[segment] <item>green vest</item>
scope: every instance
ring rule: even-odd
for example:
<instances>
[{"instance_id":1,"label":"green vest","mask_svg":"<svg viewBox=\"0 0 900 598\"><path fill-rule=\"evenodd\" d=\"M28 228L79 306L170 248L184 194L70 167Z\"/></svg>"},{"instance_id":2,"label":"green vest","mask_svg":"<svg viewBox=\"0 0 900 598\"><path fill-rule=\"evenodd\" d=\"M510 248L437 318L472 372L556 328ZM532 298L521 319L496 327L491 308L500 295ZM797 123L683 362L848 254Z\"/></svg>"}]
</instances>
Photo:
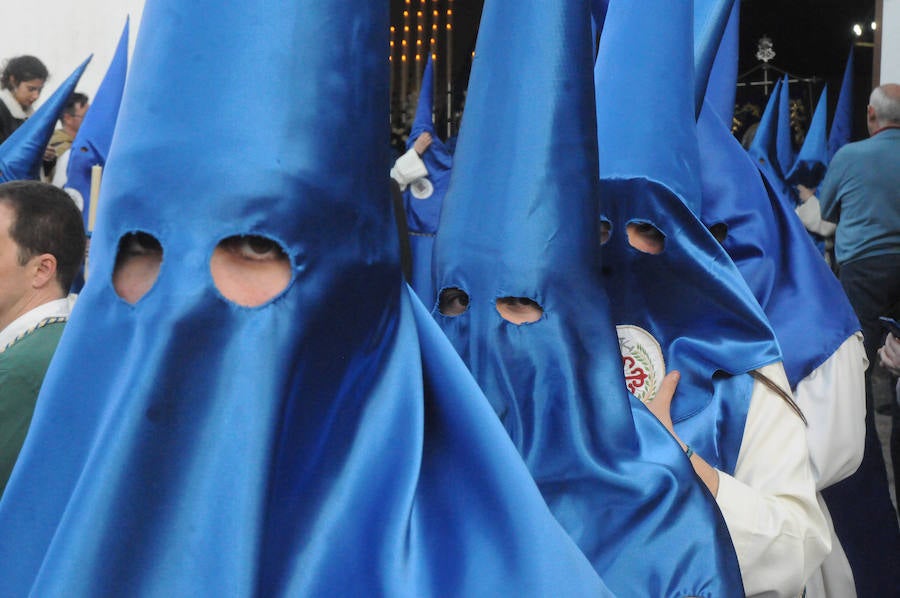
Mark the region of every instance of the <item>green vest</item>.
<instances>
[{"instance_id":1,"label":"green vest","mask_svg":"<svg viewBox=\"0 0 900 598\"><path fill-rule=\"evenodd\" d=\"M37 398L42 382L65 326L65 321L53 319L48 324L40 325L17 340L0 355L0 494L5 487L24 441L29 427Z\"/></svg>"}]
</instances>

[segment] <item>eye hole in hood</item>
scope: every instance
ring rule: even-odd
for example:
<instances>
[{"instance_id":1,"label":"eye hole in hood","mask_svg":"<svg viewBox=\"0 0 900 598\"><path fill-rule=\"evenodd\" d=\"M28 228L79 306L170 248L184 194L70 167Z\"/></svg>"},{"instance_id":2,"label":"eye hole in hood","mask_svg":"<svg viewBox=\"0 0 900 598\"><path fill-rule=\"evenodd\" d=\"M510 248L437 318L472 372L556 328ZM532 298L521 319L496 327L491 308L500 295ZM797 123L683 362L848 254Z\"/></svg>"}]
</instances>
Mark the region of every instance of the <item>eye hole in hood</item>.
<instances>
[{"instance_id":1,"label":"eye hole in hood","mask_svg":"<svg viewBox=\"0 0 900 598\"><path fill-rule=\"evenodd\" d=\"M216 287L225 298L243 307L256 307L267 303L285 290L290 283L292 274L291 261L281 244L265 236L253 235L239 235L222 239L214 249L210 262L210 271Z\"/></svg>"},{"instance_id":2,"label":"eye hole in hood","mask_svg":"<svg viewBox=\"0 0 900 598\"><path fill-rule=\"evenodd\" d=\"M530 298L522 297L510 297L497 298L495 306L498 312L505 320L517 325L536 322L543 316L543 308L536 302Z\"/></svg>"},{"instance_id":3,"label":"eye hole in hood","mask_svg":"<svg viewBox=\"0 0 900 598\"><path fill-rule=\"evenodd\" d=\"M140 231L136 231L125 234L120 238L113 275L113 287L116 293L124 300L130 304L135 304L154 286L159 274L163 257L163 250L159 241L151 234Z\"/></svg>"},{"instance_id":4,"label":"eye hole in hood","mask_svg":"<svg viewBox=\"0 0 900 598\"><path fill-rule=\"evenodd\" d=\"M438 309L441 314L446 316L453 317L460 315L467 311L469 303L469 295L464 291L457 287L449 287L443 289L440 293L438 303Z\"/></svg>"},{"instance_id":5,"label":"eye hole in hood","mask_svg":"<svg viewBox=\"0 0 900 598\"><path fill-rule=\"evenodd\" d=\"M644 253L656 255L661 253L665 250L666 235L659 229L651 223L644 221L633 220L628 223L626 227L627 235L629 244L636 249Z\"/></svg>"}]
</instances>

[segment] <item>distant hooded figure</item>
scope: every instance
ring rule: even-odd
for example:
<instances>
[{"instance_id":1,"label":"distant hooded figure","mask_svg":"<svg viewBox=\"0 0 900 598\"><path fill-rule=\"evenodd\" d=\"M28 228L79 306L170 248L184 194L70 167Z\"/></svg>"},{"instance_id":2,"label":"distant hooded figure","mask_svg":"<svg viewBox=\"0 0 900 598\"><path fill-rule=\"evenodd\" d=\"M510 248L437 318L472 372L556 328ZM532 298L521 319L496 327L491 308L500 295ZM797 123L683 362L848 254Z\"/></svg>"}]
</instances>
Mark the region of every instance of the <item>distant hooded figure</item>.
<instances>
[{"instance_id":1,"label":"distant hooded figure","mask_svg":"<svg viewBox=\"0 0 900 598\"><path fill-rule=\"evenodd\" d=\"M292 3L149 0L146 6L103 184L92 250L94 269L46 379L26 445L0 505L0 576L5 596L549 596L611 596L596 573L550 514L521 459L453 349L401 279L388 197L388 136L387 3L307 0ZM173 77L181 83L178 103L157 92ZM236 71L277 86L234 85ZM341 44L332 44L336 26L345 28Z\"/></svg>"},{"instance_id":2,"label":"distant hooded figure","mask_svg":"<svg viewBox=\"0 0 900 598\"><path fill-rule=\"evenodd\" d=\"M627 366L645 353L655 357L657 380L667 369L680 371L680 382L670 409L649 390L641 396L692 455L691 462L718 502L734 542L747 595L796 596L831 548L825 520L817 503L803 420L790 396L778 346L762 310L727 254L695 215L700 210L700 166L695 117L692 3L663 0L610 0L595 71L599 150L600 200L607 230L600 250L614 319L620 326L620 339ZM660 99L664 97L666 110L658 110Z\"/></svg>"},{"instance_id":3,"label":"distant hooded figure","mask_svg":"<svg viewBox=\"0 0 900 598\"><path fill-rule=\"evenodd\" d=\"M430 308L435 302L432 271L432 258L434 242L444 197L448 189L453 159L450 149L437 135L432 118L434 80L432 59L429 55L424 72L414 121L408 138L407 147L412 148L416 140L424 133L431 135L431 142L421 159L428 174L412 182L403 192L403 201L409 230L412 259L412 274L410 283L424 304Z\"/></svg>"},{"instance_id":4,"label":"distant hooded figure","mask_svg":"<svg viewBox=\"0 0 900 598\"><path fill-rule=\"evenodd\" d=\"M692 473L688 459L647 409L627 393L613 325L600 279L598 256L597 151L592 83L589 5L587 0L558 2L491 0L485 3L454 168L437 235L434 266L439 306L432 312L481 385L538 484L551 509L617 596L743 596L733 549L713 504ZM525 31L542 31L537 39L520 33Z\"/></svg>"}]
</instances>

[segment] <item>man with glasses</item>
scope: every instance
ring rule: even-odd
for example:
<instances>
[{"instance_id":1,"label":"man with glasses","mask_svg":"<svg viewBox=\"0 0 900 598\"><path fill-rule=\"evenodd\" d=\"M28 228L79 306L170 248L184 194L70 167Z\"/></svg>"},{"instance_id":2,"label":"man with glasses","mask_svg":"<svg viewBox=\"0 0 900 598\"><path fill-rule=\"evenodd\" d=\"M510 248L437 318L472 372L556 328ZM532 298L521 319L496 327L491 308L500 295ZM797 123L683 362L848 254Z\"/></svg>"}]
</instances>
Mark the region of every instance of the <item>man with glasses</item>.
<instances>
[{"instance_id":1,"label":"man with glasses","mask_svg":"<svg viewBox=\"0 0 900 598\"><path fill-rule=\"evenodd\" d=\"M62 112L59 117L61 128L55 130L44 155L44 180L62 189L68 179L66 174L70 148L89 107L88 95L74 91L68 99Z\"/></svg>"}]
</instances>

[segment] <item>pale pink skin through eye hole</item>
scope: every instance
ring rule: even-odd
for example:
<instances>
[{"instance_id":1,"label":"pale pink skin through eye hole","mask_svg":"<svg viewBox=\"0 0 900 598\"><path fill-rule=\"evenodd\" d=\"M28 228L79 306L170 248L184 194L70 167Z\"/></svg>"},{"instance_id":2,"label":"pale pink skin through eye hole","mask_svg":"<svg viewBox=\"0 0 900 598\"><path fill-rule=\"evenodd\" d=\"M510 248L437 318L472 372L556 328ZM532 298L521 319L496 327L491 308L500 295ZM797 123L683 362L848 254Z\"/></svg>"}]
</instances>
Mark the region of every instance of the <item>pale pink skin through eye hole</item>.
<instances>
[{"instance_id":1,"label":"pale pink skin through eye hole","mask_svg":"<svg viewBox=\"0 0 900 598\"><path fill-rule=\"evenodd\" d=\"M256 307L268 302L287 288L291 279L291 261L278 243L268 238L249 235L230 237L220 242L214 250L210 262L210 272L217 288L224 297L241 306ZM163 256L162 248L152 236L139 233L126 235L120 243L119 252L113 276L113 286L119 296L129 303L134 304L152 288L159 274Z\"/></svg>"}]
</instances>

